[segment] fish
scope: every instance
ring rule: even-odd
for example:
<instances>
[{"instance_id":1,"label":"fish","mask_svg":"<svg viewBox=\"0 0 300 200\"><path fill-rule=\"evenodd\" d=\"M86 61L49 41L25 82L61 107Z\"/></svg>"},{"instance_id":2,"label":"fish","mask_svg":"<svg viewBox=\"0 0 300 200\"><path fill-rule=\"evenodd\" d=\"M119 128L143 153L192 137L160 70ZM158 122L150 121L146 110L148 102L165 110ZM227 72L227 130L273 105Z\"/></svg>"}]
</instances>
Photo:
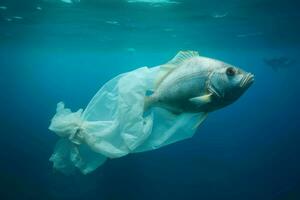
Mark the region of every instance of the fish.
<instances>
[{"instance_id":1,"label":"fish","mask_svg":"<svg viewBox=\"0 0 300 200\"><path fill-rule=\"evenodd\" d=\"M154 107L160 107L165 109L176 115L183 113L208 113L224 107L233 103L251 86L254 81L254 75L230 64L211 58L199 56L199 53L195 51L180 51L171 61L161 66L161 71L156 79L154 89L150 95L145 96L144 109L145 112Z\"/></svg>"},{"instance_id":2,"label":"fish","mask_svg":"<svg viewBox=\"0 0 300 200\"><path fill-rule=\"evenodd\" d=\"M264 61L265 64L269 66L275 71L276 71L281 68L287 68L292 66L297 62L293 59L292 59L282 56L278 57L270 58L265 58Z\"/></svg>"}]
</instances>

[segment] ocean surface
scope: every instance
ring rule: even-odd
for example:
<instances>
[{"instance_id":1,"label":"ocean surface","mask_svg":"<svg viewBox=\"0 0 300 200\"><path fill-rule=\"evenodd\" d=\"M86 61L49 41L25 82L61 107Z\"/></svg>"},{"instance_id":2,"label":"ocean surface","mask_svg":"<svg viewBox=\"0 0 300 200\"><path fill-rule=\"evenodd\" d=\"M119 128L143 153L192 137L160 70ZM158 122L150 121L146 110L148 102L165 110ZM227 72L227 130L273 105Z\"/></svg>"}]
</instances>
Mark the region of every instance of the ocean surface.
<instances>
[{"instance_id":1,"label":"ocean surface","mask_svg":"<svg viewBox=\"0 0 300 200\"><path fill-rule=\"evenodd\" d=\"M0 154L0 199L41 199L134 200L288 200L300 200L300 119L299 114L300 92L300 2L287 0L184 0L141 2L131 0L75 0L71 1L39 0L0 0L0 96L1 108L0 121L1 125ZM144 66L156 66L167 62L181 50L192 50L199 51L200 55L218 59L240 67L255 74L255 82L237 102L223 109L211 113L208 118L198 129L194 137L154 151L129 155L118 159L110 160L91 174L83 175L79 173L67 176L53 170L49 158L59 137L47 129L54 114L57 102L64 101L66 105L74 110L85 107L103 84L118 74Z\"/></svg>"}]
</instances>

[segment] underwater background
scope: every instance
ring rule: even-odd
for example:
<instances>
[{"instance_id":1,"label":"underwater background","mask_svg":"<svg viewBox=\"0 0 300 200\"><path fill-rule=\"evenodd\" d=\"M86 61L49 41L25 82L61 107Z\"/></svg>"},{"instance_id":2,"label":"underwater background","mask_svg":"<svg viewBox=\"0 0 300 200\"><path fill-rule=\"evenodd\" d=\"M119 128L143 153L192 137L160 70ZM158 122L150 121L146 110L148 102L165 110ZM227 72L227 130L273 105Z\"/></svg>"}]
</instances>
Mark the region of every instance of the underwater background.
<instances>
[{"instance_id":1,"label":"underwater background","mask_svg":"<svg viewBox=\"0 0 300 200\"><path fill-rule=\"evenodd\" d=\"M1 125L0 154L0 199L66 199L117 200L121 199L140 200L164 199L241 200L300 200L300 121L299 113L300 91L300 52L300 1L280 0L181 0L175 1L159 0L63 0L0 0L0 84L2 89L0 96L1 108L0 121ZM181 50L196 50L203 56L219 59L242 68L255 74L255 82L243 96L234 104L210 114L208 118L199 128L193 138L176 143L154 151L129 155L118 159L110 160L91 174L83 175L79 173L67 176L53 170L52 163L48 161L59 138L47 129L54 114L57 102L63 101L74 111L85 107L103 84L118 74L144 66L156 66L167 62Z\"/></svg>"}]
</instances>

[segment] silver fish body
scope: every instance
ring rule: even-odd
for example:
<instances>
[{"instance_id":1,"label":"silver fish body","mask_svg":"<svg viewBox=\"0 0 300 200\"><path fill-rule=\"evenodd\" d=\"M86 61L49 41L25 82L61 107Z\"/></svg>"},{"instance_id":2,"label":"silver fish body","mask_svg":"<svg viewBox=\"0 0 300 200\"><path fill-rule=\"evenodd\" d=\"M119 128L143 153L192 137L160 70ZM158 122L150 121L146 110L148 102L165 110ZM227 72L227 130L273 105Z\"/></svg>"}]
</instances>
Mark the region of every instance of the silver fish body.
<instances>
[{"instance_id":1,"label":"silver fish body","mask_svg":"<svg viewBox=\"0 0 300 200\"><path fill-rule=\"evenodd\" d=\"M152 95L146 98L146 107L159 106L177 114L184 112L198 113L199 112L210 112L230 104L240 97L243 92L250 86L253 81L253 75L229 64L213 59L199 56L197 52L187 51L189 52L179 52L176 57L164 66L162 66L163 75L159 78L156 89Z\"/></svg>"}]
</instances>

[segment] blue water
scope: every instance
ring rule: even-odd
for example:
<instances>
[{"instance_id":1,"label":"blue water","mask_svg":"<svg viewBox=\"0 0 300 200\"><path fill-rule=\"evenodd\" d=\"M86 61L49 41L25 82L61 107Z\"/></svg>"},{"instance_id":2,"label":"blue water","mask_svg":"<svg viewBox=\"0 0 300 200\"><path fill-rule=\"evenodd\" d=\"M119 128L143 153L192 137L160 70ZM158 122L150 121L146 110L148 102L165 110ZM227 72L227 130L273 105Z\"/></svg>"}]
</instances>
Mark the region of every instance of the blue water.
<instances>
[{"instance_id":1,"label":"blue water","mask_svg":"<svg viewBox=\"0 0 300 200\"><path fill-rule=\"evenodd\" d=\"M129 3L125 0L83 0L79 3L70 4L57 1L48 1L30 0L25 1L1 0L0 5L0 41L1 129L0 150L0 199L82 199L117 200L121 199L140 200L164 199L243 200L273 200L300 199L300 128L299 111L300 93L299 74L300 20L299 5L298 1L266 0L234 0L216 1L177 0L182 3L151 4L147 3ZM211 114L192 139L185 140L154 151L136 154L109 161L94 172L85 176L78 173L71 176L66 176L52 170L52 164L48 161L58 137L47 129L55 111L56 103L62 100L73 110L85 107L93 96L104 83L118 74L144 66L155 66L167 62L180 50L197 50L201 55L219 59L240 67L255 74L255 82L247 92L234 104ZM292 67L283 65L276 72L264 62L264 58L274 58L281 56L297 61Z\"/></svg>"}]
</instances>

